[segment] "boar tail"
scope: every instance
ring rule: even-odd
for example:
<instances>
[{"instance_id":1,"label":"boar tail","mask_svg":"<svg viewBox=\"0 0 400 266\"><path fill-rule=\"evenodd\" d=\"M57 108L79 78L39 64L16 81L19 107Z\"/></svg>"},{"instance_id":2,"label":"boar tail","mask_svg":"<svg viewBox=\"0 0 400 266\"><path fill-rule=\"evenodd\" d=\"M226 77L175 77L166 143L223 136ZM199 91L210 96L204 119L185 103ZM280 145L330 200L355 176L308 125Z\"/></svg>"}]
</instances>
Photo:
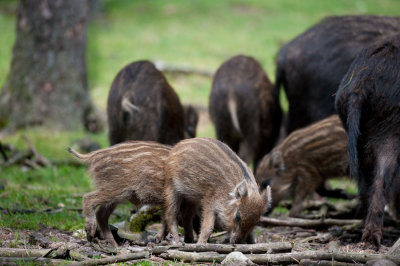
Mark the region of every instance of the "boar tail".
<instances>
[{"instance_id":1,"label":"boar tail","mask_svg":"<svg viewBox=\"0 0 400 266\"><path fill-rule=\"evenodd\" d=\"M122 99L122 101L121 105L122 109L123 110L127 112L132 115L133 111L140 112L140 108L132 103L127 96L128 95L124 95Z\"/></svg>"},{"instance_id":2,"label":"boar tail","mask_svg":"<svg viewBox=\"0 0 400 266\"><path fill-rule=\"evenodd\" d=\"M362 103L360 97L356 96L353 96L348 103L347 127L348 129L348 150L349 160L350 176L358 180L360 179L359 174L358 146L358 141L360 134L360 129L359 129L361 114L361 107Z\"/></svg>"},{"instance_id":3,"label":"boar tail","mask_svg":"<svg viewBox=\"0 0 400 266\"><path fill-rule=\"evenodd\" d=\"M70 147L68 147L67 150L79 159L84 161L88 160L91 156L90 154L81 154L77 152L73 149Z\"/></svg>"},{"instance_id":4,"label":"boar tail","mask_svg":"<svg viewBox=\"0 0 400 266\"><path fill-rule=\"evenodd\" d=\"M237 114L237 103L235 97L232 96L233 92L230 91L229 93L228 102L228 107L229 113L231 117L232 122L235 129L240 135L242 134L241 131L239 122Z\"/></svg>"}]
</instances>

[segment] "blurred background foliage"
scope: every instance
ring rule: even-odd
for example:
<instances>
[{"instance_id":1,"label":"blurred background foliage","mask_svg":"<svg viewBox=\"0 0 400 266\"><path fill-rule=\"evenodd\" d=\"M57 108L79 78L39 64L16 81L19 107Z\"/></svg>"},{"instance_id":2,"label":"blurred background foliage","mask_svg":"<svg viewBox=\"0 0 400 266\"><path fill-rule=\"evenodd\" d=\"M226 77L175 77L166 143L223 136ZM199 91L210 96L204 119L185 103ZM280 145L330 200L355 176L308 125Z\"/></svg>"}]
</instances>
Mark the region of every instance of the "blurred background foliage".
<instances>
[{"instance_id":1,"label":"blurred background foliage","mask_svg":"<svg viewBox=\"0 0 400 266\"><path fill-rule=\"evenodd\" d=\"M113 79L121 68L130 62L143 59L160 60L172 65L188 66L213 72L227 59L237 54L243 54L255 57L263 66L271 80L275 79L275 56L282 45L325 17L332 15L359 14L400 15L400 0L309 0L305 1L285 0L192 0L188 1L182 0L100 0L96 5L97 10L91 15L87 38L87 60L89 85L92 98L104 115L108 92ZM25 170L15 166L0 170L0 175L6 184L5 191L0 191L1 208L55 208L60 203L72 208L81 206L80 198L72 197L90 190L91 184L84 168L63 167L41 170ZM97 141L104 147L108 145L106 131L98 135L88 134L84 132L49 132L44 128L31 128L0 138L4 142L11 143L21 148L27 145L21 136L26 135L34 144L39 152L48 158L72 159L65 149L76 139L88 136ZM65 211L54 215L34 214L22 214L11 216L0 213L0 227L19 228L37 228L39 223L64 229L83 228L83 219L77 216L75 212ZM0 90L6 80L10 63L15 36L17 0L0 0ZM167 75L168 79L184 103L190 103L206 107L211 86L211 78L194 75ZM214 130L210 123L199 125L198 136L215 136ZM287 103L283 97L282 104L287 111ZM341 186L343 182L333 182L333 186ZM354 186L348 189L354 193Z\"/></svg>"}]
</instances>

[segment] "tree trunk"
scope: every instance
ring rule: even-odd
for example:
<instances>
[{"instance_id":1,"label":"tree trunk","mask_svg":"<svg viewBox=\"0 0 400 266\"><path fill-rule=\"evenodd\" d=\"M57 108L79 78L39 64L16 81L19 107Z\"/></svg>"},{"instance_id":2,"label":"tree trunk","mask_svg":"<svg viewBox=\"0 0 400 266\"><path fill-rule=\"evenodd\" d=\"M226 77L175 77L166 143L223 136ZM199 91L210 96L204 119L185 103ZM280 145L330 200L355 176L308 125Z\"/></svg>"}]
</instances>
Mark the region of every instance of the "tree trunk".
<instances>
[{"instance_id":1,"label":"tree trunk","mask_svg":"<svg viewBox=\"0 0 400 266\"><path fill-rule=\"evenodd\" d=\"M7 82L0 94L0 129L4 127L14 129L39 124L58 129L74 130L81 129L83 125L90 127L86 118L93 117L93 109L88 90L86 72L85 52L86 48L86 31L89 5L87 0L21 0L18 11L17 28L17 37L14 45L10 71Z\"/></svg>"}]
</instances>

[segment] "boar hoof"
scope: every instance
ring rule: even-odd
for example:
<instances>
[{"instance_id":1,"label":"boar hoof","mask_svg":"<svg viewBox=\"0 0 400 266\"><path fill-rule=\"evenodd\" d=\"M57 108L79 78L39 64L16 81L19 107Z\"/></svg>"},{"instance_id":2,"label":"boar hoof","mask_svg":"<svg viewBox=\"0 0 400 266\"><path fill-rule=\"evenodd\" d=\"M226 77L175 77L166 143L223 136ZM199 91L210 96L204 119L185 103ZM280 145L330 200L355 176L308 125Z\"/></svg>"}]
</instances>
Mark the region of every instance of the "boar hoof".
<instances>
[{"instance_id":1,"label":"boar hoof","mask_svg":"<svg viewBox=\"0 0 400 266\"><path fill-rule=\"evenodd\" d=\"M92 242L94 239L96 235L96 231L97 227L96 224L86 224L85 229L87 237L87 240L90 242Z\"/></svg>"},{"instance_id":2,"label":"boar hoof","mask_svg":"<svg viewBox=\"0 0 400 266\"><path fill-rule=\"evenodd\" d=\"M380 230L374 230L367 228L366 227L362 236L362 241L365 242L364 248L371 248L369 249L379 250L380 245L382 236L382 234Z\"/></svg>"}]
</instances>

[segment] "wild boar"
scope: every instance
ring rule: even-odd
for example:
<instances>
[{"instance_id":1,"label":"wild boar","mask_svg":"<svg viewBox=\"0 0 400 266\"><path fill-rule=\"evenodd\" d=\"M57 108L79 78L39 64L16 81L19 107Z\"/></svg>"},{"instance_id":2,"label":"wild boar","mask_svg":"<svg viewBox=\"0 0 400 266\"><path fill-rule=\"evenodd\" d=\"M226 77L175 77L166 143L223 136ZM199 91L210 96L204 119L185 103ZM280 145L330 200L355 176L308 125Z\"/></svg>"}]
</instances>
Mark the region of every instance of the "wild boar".
<instances>
[{"instance_id":1,"label":"wild boar","mask_svg":"<svg viewBox=\"0 0 400 266\"><path fill-rule=\"evenodd\" d=\"M166 185L165 189L166 203L166 223L175 243L179 241L176 216L181 208L185 233L185 238L192 240L188 235L193 234L192 220L197 211L201 211L201 222L198 243L206 243L214 227L230 231L230 243L242 243L250 238L251 231L267 208L271 197L269 187L259 190L253 174L245 163L226 145L218 140L205 138L196 138L181 141L173 147L165 165ZM185 201L186 207L180 205Z\"/></svg>"},{"instance_id":2,"label":"wild boar","mask_svg":"<svg viewBox=\"0 0 400 266\"><path fill-rule=\"evenodd\" d=\"M359 187L359 193L362 215L364 219L364 229L362 237L362 241L366 242L366 246L372 245L376 247L381 245L384 208L387 203L391 202L396 216L400 219L400 206L399 202L400 184L399 168L400 156L400 110L399 106L400 100L400 35L397 34L365 49L356 57L340 84L336 97L336 107L342 121L348 133L348 148L350 171L351 176L357 180Z\"/></svg>"},{"instance_id":3,"label":"wild boar","mask_svg":"<svg viewBox=\"0 0 400 266\"><path fill-rule=\"evenodd\" d=\"M279 134L282 112L279 102L279 91L274 90L274 87L259 62L251 57L240 55L231 58L222 64L214 75L211 92L209 100L209 112L216 129L217 139L224 142L234 151L247 163L253 161L255 170L260 159L273 148Z\"/></svg>"},{"instance_id":4,"label":"wild boar","mask_svg":"<svg viewBox=\"0 0 400 266\"><path fill-rule=\"evenodd\" d=\"M364 48L382 39L391 34L398 32L400 27L400 17L393 17L362 15L340 16L328 17L301 34L281 48L277 57L276 85L279 89L282 84L288 99L289 107L287 129L288 134L297 129L302 128L336 113L334 105L335 94L342 78L346 73L350 65L358 53Z\"/></svg>"},{"instance_id":5,"label":"wild boar","mask_svg":"<svg viewBox=\"0 0 400 266\"><path fill-rule=\"evenodd\" d=\"M164 199L163 193L164 189L164 163L170 151L171 147L153 142L137 141L129 141L83 155L78 153L71 148L67 149L78 158L87 163L90 176L93 178L96 190L83 196L83 212L85 219L85 227L88 241L92 241L96 234L96 229L100 234L100 238L104 239L112 244L116 245L108 225L108 221L109 217L117 205L125 201L129 201L136 206L147 204L156 205L164 205ZM166 235L165 226L158 233L156 239L160 240Z\"/></svg>"},{"instance_id":6,"label":"wild boar","mask_svg":"<svg viewBox=\"0 0 400 266\"><path fill-rule=\"evenodd\" d=\"M329 178L348 176L347 136L338 115L334 115L305 128L294 131L269 153L264 156L256 173L256 180L259 185L264 184L270 184L273 198L271 211L282 199L292 197L293 201L289 216L299 216L302 210L302 203L308 195L324 187L325 181Z\"/></svg>"},{"instance_id":7,"label":"wild boar","mask_svg":"<svg viewBox=\"0 0 400 266\"><path fill-rule=\"evenodd\" d=\"M118 73L113 82L108 96L107 107L109 130L109 140L112 145L128 140L135 140L156 141L160 143L172 145L185 138L185 128L187 132L186 136L194 136L196 131L197 121L197 112L192 108L188 108L189 112L184 115L184 110L177 95L164 76L150 61L137 61L126 66Z\"/></svg>"}]
</instances>

